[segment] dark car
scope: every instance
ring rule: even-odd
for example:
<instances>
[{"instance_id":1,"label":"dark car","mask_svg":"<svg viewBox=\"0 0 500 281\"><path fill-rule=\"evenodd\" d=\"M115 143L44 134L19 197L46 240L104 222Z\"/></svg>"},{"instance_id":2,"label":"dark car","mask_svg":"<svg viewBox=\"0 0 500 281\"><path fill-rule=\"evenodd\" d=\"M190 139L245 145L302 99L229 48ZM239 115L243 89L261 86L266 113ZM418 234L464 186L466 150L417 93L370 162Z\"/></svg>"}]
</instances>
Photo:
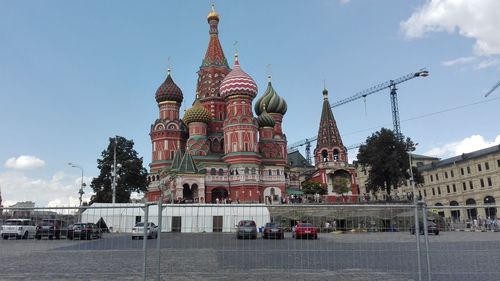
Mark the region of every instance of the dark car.
<instances>
[{"instance_id":1,"label":"dark car","mask_svg":"<svg viewBox=\"0 0 500 281\"><path fill-rule=\"evenodd\" d=\"M48 239L60 239L62 235L63 236L67 236L67 230L66 225L63 221L56 219L43 219L37 226L36 231L35 238L39 240L43 237L48 237Z\"/></svg>"},{"instance_id":2,"label":"dark car","mask_svg":"<svg viewBox=\"0 0 500 281\"><path fill-rule=\"evenodd\" d=\"M264 239L274 238L277 239L284 239L284 231L282 227L277 223L271 222L268 223L267 222L263 230L262 237Z\"/></svg>"},{"instance_id":3,"label":"dark car","mask_svg":"<svg viewBox=\"0 0 500 281\"><path fill-rule=\"evenodd\" d=\"M428 221L427 224L427 231L428 233L432 233L436 235L439 235L439 228L436 223L435 223L432 221ZM419 225L420 235L424 235L424 227L423 222L420 222ZM415 225L413 224L410 229L410 233L413 234L415 234Z\"/></svg>"},{"instance_id":4,"label":"dark car","mask_svg":"<svg viewBox=\"0 0 500 281\"><path fill-rule=\"evenodd\" d=\"M247 238L252 239L256 239L257 235L257 230L255 221L251 220L243 220L238 223L237 228L237 237L238 239Z\"/></svg>"},{"instance_id":5,"label":"dark car","mask_svg":"<svg viewBox=\"0 0 500 281\"><path fill-rule=\"evenodd\" d=\"M311 238L316 239L318 238L317 229L317 228L310 223L299 223L293 228L292 233L292 237L297 238L295 239L306 238Z\"/></svg>"},{"instance_id":6,"label":"dark car","mask_svg":"<svg viewBox=\"0 0 500 281\"><path fill-rule=\"evenodd\" d=\"M97 239L101 238L102 234L100 228L98 228L96 224L92 223L76 223L74 224L68 228L68 231L67 238L71 240L77 238L81 240L87 239L88 240L93 239Z\"/></svg>"}]
</instances>

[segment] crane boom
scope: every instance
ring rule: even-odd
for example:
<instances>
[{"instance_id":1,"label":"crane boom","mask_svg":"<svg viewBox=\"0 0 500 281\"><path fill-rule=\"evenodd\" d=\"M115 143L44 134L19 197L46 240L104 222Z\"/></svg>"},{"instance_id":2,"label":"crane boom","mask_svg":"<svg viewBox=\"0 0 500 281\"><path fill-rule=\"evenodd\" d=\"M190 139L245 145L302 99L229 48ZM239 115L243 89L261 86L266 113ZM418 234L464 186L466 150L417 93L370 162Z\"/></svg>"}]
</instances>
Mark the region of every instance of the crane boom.
<instances>
[{"instance_id":1,"label":"crane boom","mask_svg":"<svg viewBox=\"0 0 500 281\"><path fill-rule=\"evenodd\" d=\"M493 88L489 90L485 95L485 97L487 97L499 87L500 87L500 81L499 81L492 87Z\"/></svg>"},{"instance_id":2,"label":"crane boom","mask_svg":"<svg viewBox=\"0 0 500 281\"><path fill-rule=\"evenodd\" d=\"M425 77L429 75L428 71L424 69L419 70L419 71L402 76L393 80L388 81L374 86L364 90L352 96L335 102L331 104L331 108L336 107L367 96L375 93L384 89L388 88L417 77Z\"/></svg>"}]
</instances>

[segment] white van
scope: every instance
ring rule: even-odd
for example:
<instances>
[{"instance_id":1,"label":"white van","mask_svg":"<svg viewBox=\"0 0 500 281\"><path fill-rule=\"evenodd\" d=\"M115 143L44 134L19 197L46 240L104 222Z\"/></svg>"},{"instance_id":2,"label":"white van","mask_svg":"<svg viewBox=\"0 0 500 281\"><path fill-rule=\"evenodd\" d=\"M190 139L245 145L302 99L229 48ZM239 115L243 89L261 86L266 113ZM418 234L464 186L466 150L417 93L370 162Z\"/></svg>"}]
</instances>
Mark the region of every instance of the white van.
<instances>
[{"instance_id":1,"label":"white van","mask_svg":"<svg viewBox=\"0 0 500 281\"><path fill-rule=\"evenodd\" d=\"M7 219L1 227L0 234L4 240L10 237L14 237L17 239L27 239L35 236L36 231L36 227L34 222L30 219Z\"/></svg>"}]
</instances>

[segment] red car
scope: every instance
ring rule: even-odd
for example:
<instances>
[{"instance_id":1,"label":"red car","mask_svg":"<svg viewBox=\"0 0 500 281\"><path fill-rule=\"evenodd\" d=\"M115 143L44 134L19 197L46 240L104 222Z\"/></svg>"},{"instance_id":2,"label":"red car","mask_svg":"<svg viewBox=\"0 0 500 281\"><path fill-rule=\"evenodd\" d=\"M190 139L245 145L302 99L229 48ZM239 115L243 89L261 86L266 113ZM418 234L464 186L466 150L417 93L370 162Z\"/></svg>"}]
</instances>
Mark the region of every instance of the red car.
<instances>
[{"instance_id":1,"label":"red car","mask_svg":"<svg viewBox=\"0 0 500 281\"><path fill-rule=\"evenodd\" d=\"M316 239L318 238L317 229L317 228L310 223L298 223L297 225L293 227L292 233L292 237L296 239L303 238L311 238Z\"/></svg>"}]
</instances>

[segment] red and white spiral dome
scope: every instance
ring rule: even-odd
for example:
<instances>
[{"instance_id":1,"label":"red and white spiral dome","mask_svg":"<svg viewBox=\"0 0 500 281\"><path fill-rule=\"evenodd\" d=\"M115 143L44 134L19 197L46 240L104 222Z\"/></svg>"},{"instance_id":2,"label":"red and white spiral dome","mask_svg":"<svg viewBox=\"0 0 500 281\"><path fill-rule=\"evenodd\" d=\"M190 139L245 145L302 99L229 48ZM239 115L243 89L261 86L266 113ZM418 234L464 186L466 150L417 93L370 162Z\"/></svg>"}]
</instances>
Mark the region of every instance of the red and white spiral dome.
<instances>
[{"instance_id":1,"label":"red and white spiral dome","mask_svg":"<svg viewBox=\"0 0 500 281\"><path fill-rule=\"evenodd\" d=\"M220 93L223 98L227 98L234 95L247 95L253 99L257 94L258 90L257 85L253 79L246 73L242 70L239 64L238 60L238 56L236 54L234 65L232 70L222 81L220 85Z\"/></svg>"}]
</instances>

